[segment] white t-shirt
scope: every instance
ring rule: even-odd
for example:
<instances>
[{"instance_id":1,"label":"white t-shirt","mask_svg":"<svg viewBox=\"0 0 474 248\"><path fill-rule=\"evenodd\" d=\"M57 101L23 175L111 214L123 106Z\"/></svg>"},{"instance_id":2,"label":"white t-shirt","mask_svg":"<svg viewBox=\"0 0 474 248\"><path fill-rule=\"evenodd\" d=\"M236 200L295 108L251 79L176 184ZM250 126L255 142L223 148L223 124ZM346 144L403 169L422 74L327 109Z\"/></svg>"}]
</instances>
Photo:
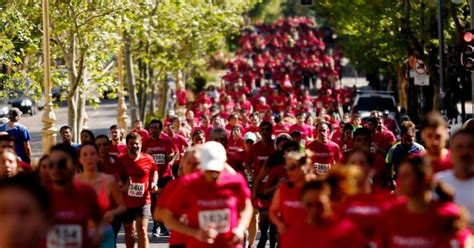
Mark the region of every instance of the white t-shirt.
<instances>
[{"instance_id":1,"label":"white t-shirt","mask_svg":"<svg viewBox=\"0 0 474 248\"><path fill-rule=\"evenodd\" d=\"M455 194L454 198L454 202L464 207L469 211L471 218L470 222L471 226L474 226L474 178L466 180L460 180L454 176L453 170L445 170L447 171L442 171L436 174L435 178L447 184L455 190Z\"/></svg>"}]
</instances>

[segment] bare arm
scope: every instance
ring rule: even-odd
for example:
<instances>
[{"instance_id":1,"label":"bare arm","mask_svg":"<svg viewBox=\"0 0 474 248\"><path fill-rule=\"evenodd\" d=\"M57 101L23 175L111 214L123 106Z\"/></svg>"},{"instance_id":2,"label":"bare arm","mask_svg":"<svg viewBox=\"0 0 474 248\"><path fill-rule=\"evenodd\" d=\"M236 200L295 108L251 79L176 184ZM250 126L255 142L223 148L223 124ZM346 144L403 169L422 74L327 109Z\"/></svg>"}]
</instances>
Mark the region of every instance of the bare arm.
<instances>
[{"instance_id":1,"label":"bare arm","mask_svg":"<svg viewBox=\"0 0 474 248\"><path fill-rule=\"evenodd\" d=\"M280 202L280 190L278 189L275 193L273 197L269 211L269 217L272 222L276 225L280 233L284 232L286 228L285 229L285 225L279 216Z\"/></svg>"},{"instance_id":2,"label":"bare arm","mask_svg":"<svg viewBox=\"0 0 474 248\"><path fill-rule=\"evenodd\" d=\"M124 201L121 191L121 190L118 184L113 177L109 177L108 180L108 185L110 192L111 198L114 202L117 207L114 209L109 210L104 216L104 220L108 222L110 219L110 224L114 217L125 212L126 211L126 207Z\"/></svg>"},{"instance_id":3,"label":"bare arm","mask_svg":"<svg viewBox=\"0 0 474 248\"><path fill-rule=\"evenodd\" d=\"M25 154L30 162L31 164L31 148L30 143L29 141L25 141L24 144Z\"/></svg>"}]
</instances>

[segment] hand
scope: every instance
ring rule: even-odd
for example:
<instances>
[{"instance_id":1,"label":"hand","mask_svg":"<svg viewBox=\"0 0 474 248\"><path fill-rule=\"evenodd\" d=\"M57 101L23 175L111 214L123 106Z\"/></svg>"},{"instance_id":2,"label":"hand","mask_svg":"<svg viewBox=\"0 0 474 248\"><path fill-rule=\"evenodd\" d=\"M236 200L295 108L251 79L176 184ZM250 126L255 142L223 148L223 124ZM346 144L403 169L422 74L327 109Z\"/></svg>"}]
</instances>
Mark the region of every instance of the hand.
<instances>
[{"instance_id":1,"label":"hand","mask_svg":"<svg viewBox=\"0 0 474 248\"><path fill-rule=\"evenodd\" d=\"M233 246L234 245L243 243L244 240L245 230L242 230L244 229L236 227L238 228L234 228L232 231L233 238L232 239L230 242Z\"/></svg>"},{"instance_id":2,"label":"hand","mask_svg":"<svg viewBox=\"0 0 474 248\"><path fill-rule=\"evenodd\" d=\"M200 241L210 244L214 243L216 236L217 238L218 233L215 229L211 229L205 230L200 229L195 233L194 238L195 238Z\"/></svg>"},{"instance_id":3,"label":"hand","mask_svg":"<svg viewBox=\"0 0 474 248\"><path fill-rule=\"evenodd\" d=\"M155 193L158 192L158 187L156 183L151 183L150 187L150 191L151 193Z\"/></svg>"}]
</instances>

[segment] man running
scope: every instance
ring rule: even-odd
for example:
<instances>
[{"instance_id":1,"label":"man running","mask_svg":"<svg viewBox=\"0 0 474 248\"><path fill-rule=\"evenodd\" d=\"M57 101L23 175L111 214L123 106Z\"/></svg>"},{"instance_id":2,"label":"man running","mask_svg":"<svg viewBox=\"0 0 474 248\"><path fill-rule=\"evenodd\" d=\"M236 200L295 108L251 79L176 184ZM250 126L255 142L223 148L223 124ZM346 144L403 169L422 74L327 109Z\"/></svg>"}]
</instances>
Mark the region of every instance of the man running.
<instances>
[{"instance_id":1,"label":"man running","mask_svg":"<svg viewBox=\"0 0 474 248\"><path fill-rule=\"evenodd\" d=\"M141 152L142 144L141 136L137 133L131 133L126 136L126 141L128 154L121 157L122 162L126 168L129 179L129 187L127 191L124 195L124 199L127 210L122 217L125 231L125 242L127 248L133 248L135 243L135 230L138 235L138 248L149 248L149 242L147 232L148 221L151 217L151 193L157 192L158 188L157 184L158 178L158 168L150 155ZM133 224L136 223L136 230Z\"/></svg>"}]
</instances>

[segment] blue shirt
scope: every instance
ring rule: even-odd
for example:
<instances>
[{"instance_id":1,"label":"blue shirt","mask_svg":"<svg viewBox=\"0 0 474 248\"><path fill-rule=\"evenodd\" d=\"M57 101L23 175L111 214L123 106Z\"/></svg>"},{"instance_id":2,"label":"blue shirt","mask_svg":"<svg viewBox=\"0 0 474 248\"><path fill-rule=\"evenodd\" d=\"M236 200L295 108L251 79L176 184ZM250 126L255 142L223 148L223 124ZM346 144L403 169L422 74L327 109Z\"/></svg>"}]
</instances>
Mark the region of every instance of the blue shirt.
<instances>
[{"instance_id":1,"label":"blue shirt","mask_svg":"<svg viewBox=\"0 0 474 248\"><path fill-rule=\"evenodd\" d=\"M15 139L15 150L17 154L17 156L21 158L21 160L27 163L31 162L29 157L27 157L25 148L24 143L30 141L30 137L28 129L24 126L20 124L15 122L13 127L9 127L9 123L0 126L0 131L6 131L11 136Z\"/></svg>"},{"instance_id":2,"label":"blue shirt","mask_svg":"<svg viewBox=\"0 0 474 248\"><path fill-rule=\"evenodd\" d=\"M409 147L408 148L404 146L399 142L391 147L388 152L386 156L386 163L390 165L392 171L392 175L395 175L398 170L399 164L406 158L410 155L413 154L417 154L425 150L423 146L415 142Z\"/></svg>"}]
</instances>

